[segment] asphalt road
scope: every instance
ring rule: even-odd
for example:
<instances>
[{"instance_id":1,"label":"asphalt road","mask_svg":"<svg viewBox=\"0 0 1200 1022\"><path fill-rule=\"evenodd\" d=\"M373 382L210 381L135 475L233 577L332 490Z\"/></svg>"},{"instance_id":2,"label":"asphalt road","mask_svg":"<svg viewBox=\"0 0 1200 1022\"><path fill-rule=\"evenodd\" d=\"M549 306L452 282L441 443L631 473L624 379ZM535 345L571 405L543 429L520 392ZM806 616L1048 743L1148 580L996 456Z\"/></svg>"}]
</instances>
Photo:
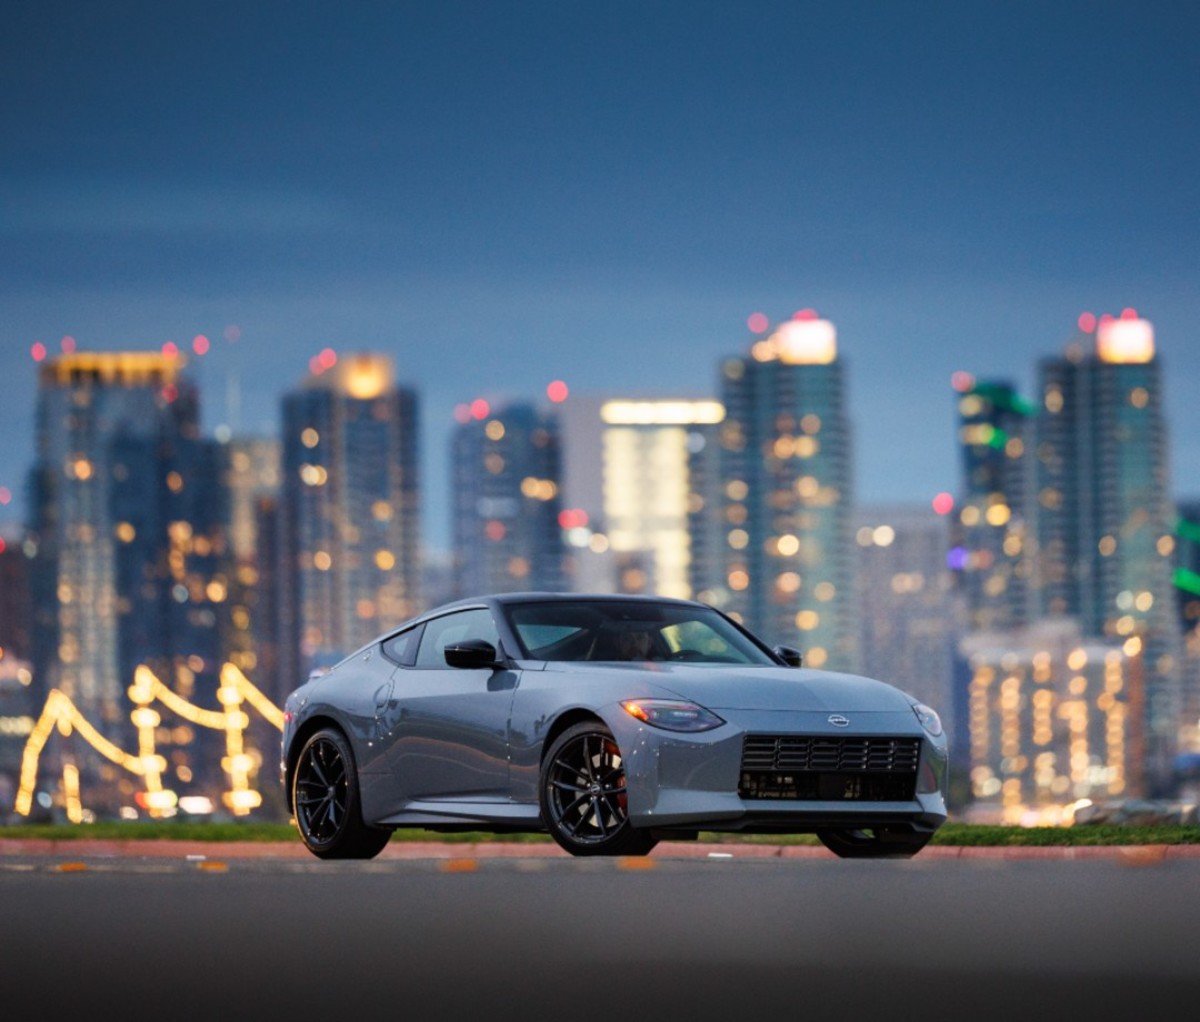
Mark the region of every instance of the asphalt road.
<instances>
[{"instance_id":1,"label":"asphalt road","mask_svg":"<svg viewBox=\"0 0 1200 1022\"><path fill-rule=\"evenodd\" d=\"M9 855L0 860L0 1016L8 1022L53 1022L96 1015L113 1020L433 1019L809 1019L825 1016L877 1019L1161 1019L1192 1016L1200 1002L1200 859L842 861L815 858L583 860L547 857L379 860L351 865L292 859L84 858Z\"/></svg>"}]
</instances>

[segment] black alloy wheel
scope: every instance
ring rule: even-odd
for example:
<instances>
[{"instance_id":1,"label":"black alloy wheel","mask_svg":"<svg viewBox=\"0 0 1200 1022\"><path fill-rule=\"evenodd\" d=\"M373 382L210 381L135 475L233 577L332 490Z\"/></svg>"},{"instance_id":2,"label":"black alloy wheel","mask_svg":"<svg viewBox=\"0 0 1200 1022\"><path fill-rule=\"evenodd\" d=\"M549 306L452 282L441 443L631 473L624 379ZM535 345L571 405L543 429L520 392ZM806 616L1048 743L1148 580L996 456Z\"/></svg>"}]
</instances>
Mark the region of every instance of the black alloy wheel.
<instances>
[{"instance_id":1,"label":"black alloy wheel","mask_svg":"<svg viewBox=\"0 0 1200 1022\"><path fill-rule=\"evenodd\" d=\"M391 830L368 827L362 822L359 790L353 754L345 737L335 728L326 728L314 733L305 743L298 757L293 780L293 803L296 823L304 844L314 855L326 859L365 859L375 857L389 841Z\"/></svg>"},{"instance_id":2,"label":"black alloy wheel","mask_svg":"<svg viewBox=\"0 0 1200 1022\"><path fill-rule=\"evenodd\" d=\"M922 849L932 837L932 832L927 832L885 828L869 828L852 830L818 831L817 838L831 851L841 858L910 858Z\"/></svg>"},{"instance_id":3,"label":"black alloy wheel","mask_svg":"<svg viewBox=\"0 0 1200 1022\"><path fill-rule=\"evenodd\" d=\"M544 758L539 788L540 805L543 820L555 841L572 855L646 855L659 841L647 831L634 828L628 820L626 778L620 751L610 731L598 721L580 723L569 728L556 739Z\"/></svg>"}]
</instances>

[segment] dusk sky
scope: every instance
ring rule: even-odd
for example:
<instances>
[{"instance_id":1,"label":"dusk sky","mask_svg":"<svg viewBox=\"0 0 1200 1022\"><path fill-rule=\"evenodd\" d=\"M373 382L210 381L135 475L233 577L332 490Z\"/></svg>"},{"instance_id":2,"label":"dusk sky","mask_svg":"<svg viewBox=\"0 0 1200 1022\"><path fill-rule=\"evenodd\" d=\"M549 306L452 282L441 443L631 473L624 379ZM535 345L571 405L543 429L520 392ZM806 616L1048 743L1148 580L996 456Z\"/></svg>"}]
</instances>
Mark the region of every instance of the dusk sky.
<instances>
[{"instance_id":1,"label":"dusk sky","mask_svg":"<svg viewBox=\"0 0 1200 1022\"><path fill-rule=\"evenodd\" d=\"M82 350L153 349L207 335L213 350L190 363L203 388L206 425L232 422L239 434L278 434L280 394L300 383L319 350L387 352L421 397L428 540L445 543L446 453L454 406L475 397L542 399L547 382L561 377L576 395L715 396L721 359L749 351L751 313L779 321L806 307L835 323L846 374L859 502L923 501L959 485L952 372L1010 379L1031 396L1038 358L1060 354L1081 314L1136 310L1154 324L1165 379L1174 495L1200 496L1200 7L1176 2L727 2L295 2L6 2L0 50L0 482L11 494L0 523L24 517L36 389L34 342L57 354L67 336Z\"/></svg>"}]
</instances>

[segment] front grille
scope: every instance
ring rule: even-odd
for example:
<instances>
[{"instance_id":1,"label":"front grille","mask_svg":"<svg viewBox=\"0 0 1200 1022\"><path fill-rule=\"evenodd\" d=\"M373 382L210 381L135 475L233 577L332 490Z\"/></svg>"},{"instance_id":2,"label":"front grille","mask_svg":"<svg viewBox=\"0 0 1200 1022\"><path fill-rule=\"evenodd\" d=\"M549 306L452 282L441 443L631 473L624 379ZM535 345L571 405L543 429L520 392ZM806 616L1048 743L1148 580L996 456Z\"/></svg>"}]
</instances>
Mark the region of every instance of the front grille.
<instances>
[{"instance_id":1,"label":"front grille","mask_svg":"<svg viewBox=\"0 0 1200 1022\"><path fill-rule=\"evenodd\" d=\"M746 735L744 741L738 796L747 799L906 801L914 799L921 739L906 737L860 736Z\"/></svg>"}]
</instances>

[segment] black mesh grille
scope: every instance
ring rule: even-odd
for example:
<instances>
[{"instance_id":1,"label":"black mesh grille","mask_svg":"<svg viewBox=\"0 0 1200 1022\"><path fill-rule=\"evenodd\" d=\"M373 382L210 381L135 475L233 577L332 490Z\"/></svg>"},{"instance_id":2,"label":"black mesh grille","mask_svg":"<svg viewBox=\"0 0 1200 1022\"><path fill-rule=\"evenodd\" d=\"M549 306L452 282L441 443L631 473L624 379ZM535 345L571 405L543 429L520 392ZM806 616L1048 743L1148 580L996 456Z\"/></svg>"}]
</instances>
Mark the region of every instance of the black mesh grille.
<instances>
[{"instance_id":1,"label":"black mesh grille","mask_svg":"<svg viewBox=\"0 0 1200 1022\"><path fill-rule=\"evenodd\" d=\"M907 801L914 797L920 750L920 738L875 736L848 736L746 735L744 742L739 788L740 798L752 799Z\"/></svg>"}]
</instances>

